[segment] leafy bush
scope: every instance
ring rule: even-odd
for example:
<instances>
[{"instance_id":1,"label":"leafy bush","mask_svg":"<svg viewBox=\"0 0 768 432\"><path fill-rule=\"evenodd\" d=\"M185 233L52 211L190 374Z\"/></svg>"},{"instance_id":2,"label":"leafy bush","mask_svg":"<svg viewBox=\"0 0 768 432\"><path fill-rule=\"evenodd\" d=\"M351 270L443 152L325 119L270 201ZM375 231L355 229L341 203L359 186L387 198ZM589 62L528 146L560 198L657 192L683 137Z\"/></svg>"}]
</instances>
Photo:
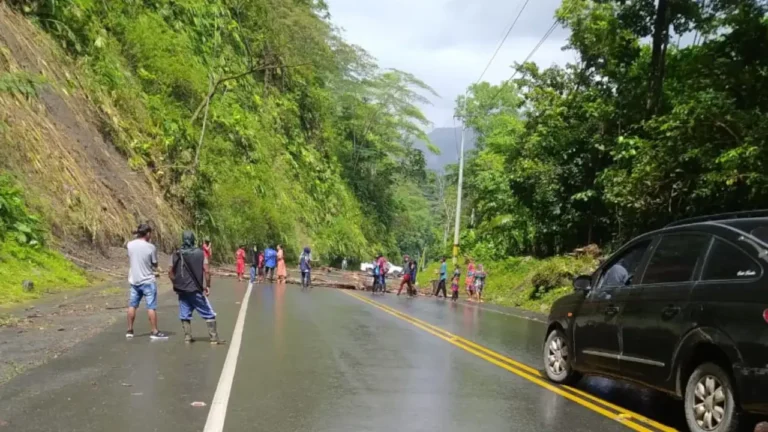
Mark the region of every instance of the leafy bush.
<instances>
[{"instance_id":1,"label":"leafy bush","mask_svg":"<svg viewBox=\"0 0 768 432\"><path fill-rule=\"evenodd\" d=\"M33 246L41 245L44 241L45 233L37 217L29 214L25 204L21 190L17 187L12 179L7 176L0 176L0 241L10 238L14 241L24 245Z\"/></svg>"},{"instance_id":2,"label":"leafy bush","mask_svg":"<svg viewBox=\"0 0 768 432\"><path fill-rule=\"evenodd\" d=\"M543 260L530 257L513 257L497 261L485 261L479 260L478 264L483 264L487 276L483 299L488 302L508 306L517 307L537 312L547 312L555 300L572 292L571 284L573 277L593 271L597 263L593 258L586 257L557 256ZM430 281L437 279L438 263L433 263L417 276L419 286L429 286ZM462 261L461 265L462 273L460 284L461 292L463 297L466 272L466 266ZM449 277L454 267L449 261Z\"/></svg>"},{"instance_id":3,"label":"leafy bush","mask_svg":"<svg viewBox=\"0 0 768 432\"><path fill-rule=\"evenodd\" d=\"M541 298L551 291L563 287L570 287L572 281L575 277L589 272L593 269L594 263L592 259L587 257L582 259L567 257L555 257L544 260L540 266L535 270L531 276L531 283L534 288L530 295L532 299Z\"/></svg>"}]
</instances>

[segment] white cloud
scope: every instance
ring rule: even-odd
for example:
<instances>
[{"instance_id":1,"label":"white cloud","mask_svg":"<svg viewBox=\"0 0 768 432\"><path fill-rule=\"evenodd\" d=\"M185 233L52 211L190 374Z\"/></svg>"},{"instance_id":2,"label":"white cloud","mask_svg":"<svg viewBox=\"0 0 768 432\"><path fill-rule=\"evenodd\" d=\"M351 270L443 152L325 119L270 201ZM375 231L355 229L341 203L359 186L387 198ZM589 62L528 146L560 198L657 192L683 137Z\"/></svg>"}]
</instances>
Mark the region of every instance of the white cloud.
<instances>
[{"instance_id":1,"label":"white cloud","mask_svg":"<svg viewBox=\"0 0 768 432\"><path fill-rule=\"evenodd\" d=\"M442 96L431 106L424 107L424 111L436 127L451 126L455 98L477 80L509 25L517 14L523 1L494 0L327 0L334 24L343 28L345 38L350 42L361 46L374 56L382 68L396 68L413 73L433 87ZM510 66L525 59L553 22L555 12L561 0L531 0L494 62L484 77L485 82L500 83L512 74ZM575 61L573 53L563 52L560 48L566 44L567 31L560 29L549 38L532 59L542 67Z\"/></svg>"}]
</instances>

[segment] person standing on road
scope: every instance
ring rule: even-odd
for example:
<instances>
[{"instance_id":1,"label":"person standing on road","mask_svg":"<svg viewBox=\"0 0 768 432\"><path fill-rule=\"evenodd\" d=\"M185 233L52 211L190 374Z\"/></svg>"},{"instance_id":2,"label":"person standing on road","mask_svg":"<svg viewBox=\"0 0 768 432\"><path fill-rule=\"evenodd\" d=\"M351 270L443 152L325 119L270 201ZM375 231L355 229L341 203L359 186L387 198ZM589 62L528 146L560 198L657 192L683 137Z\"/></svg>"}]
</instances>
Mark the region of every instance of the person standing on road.
<instances>
[{"instance_id":1,"label":"person standing on road","mask_svg":"<svg viewBox=\"0 0 768 432\"><path fill-rule=\"evenodd\" d=\"M454 302L458 300L459 294L459 280L458 271L455 271L453 276L451 288L452 292L452 299L450 299Z\"/></svg>"},{"instance_id":2,"label":"person standing on road","mask_svg":"<svg viewBox=\"0 0 768 432\"><path fill-rule=\"evenodd\" d=\"M179 306L179 317L181 321L186 343L193 342L191 327L191 322L193 311L197 311L200 316L206 321L211 344L220 344L224 342L218 337L216 315L208 299L211 285L211 275L209 269L209 263L203 250L195 247L195 237L193 232L185 231L182 236L182 247L172 255L168 275L178 296Z\"/></svg>"},{"instance_id":3,"label":"person standing on road","mask_svg":"<svg viewBox=\"0 0 768 432\"><path fill-rule=\"evenodd\" d=\"M436 292L434 296L439 297L441 290L443 294L443 298L447 298L446 286L447 278L447 268L446 257L441 257L441 263L439 271L439 280Z\"/></svg>"},{"instance_id":4,"label":"person standing on road","mask_svg":"<svg viewBox=\"0 0 768 432\"><path fill-rule=\"evenodd\" d=\"M475 279L474 283L475 291L477 298L477 302L482 302L482 296L486 281L487 274L484 270L483 264L479 264L476 272L474 278Z\"/></svg>"},{"instance_id":5,"label":"person standing on road","mask_svg":"<svg viewBox=\"0 0 768 432\"><path fill-rule=\"evenodd\" d=\"M263 283L264 279L265 267L265 263L264 252L259 250L258 255L257 269L258 273L258 281L259 283Z\"/></svg>"},{"instance_id":6,"label":"person standing on road","mask_svg":"<svg viewBox=\"0 0 768 432\"><path fill-rule=\"evenodd\" d=\"M277 264L277 254L275 250L270 245L265 251L264 255L265 257L265 269L266 267L265 273L267 278L269 278L270 282L274 281L275 272L274 271Z\"/></svg>"},{"instance_id":7,"label":"person standing on road","mask_svg":"<svg viewBox=\"0 0 768 432\"><path fill-rule=\"evenodd\" d=\"M397 293L398 297L400 295L404 285L408 285L407 294L411 295L412 286L411 283L411 276L410 265L411 263L410 258L407 254L402 258L404 258L404 262L403 266L404 272L402 277L400 286Z\"/></svg>"},{"instance_id":8,"label":"person standing on road","mask_svg":"<svg viewBox=\"0 0 768 432\"><path fill-rule=\"evenodd\" d=\"M470 258L467 270L467 274L465 278L465 287L470 300L474 300L474 284L475 266L474 261Z\"/></svg>"},{"instance_id":9,"label":"person standing on road","mask_svg":"<svg viewBox=\"0 0 768 432\"><path fill-rule=\"evenodd\" d=\"M253 245L250 257L251 264L250 269L250 283L252 284L256 282L257 274L258 274L259 256L260 253L257 246Z\"/></svg>"},{"instance_id":10,"label":"person standing on road","mask_svg":"<svg viewBox=\"0 0 768 432\"><path fill-rule=\"evenodd\" d=\"M303 287L309 287L311 282L311 251L309 247L304 247L303 253L301 255L299 261L299 266L301 273L301 281Z\"/></svg>"},{"instance_id":11,"label":"person standing on road","mask_svg":"<svg viewBox=\"0 0 768 432\"><path fill-rule=\"evenodd\" d=\"M409 269L410 277L410 282L409 286L410 290L409 294L412 296L417 296L417 291L415 287L417 283L418 265L415 260L410 260L410 265Z\"/></svg>"},{"instance_id":12,"label":"person standing on road","mask_svg":"<svg viewBox=\"0 0 768 432\"><path fill-rule=\"evenodd\" d=\"M133 338L136 310L139 306L142 298L146 298L146 307L151 328L150 339L165 339L169 337L158 329L156 312L157 304L157 298L156 273L158 266L156 247L150 241L152 230L148 224L140 224L135 232L136 238L126 244L130 264L129 277L130 291L129 306L127 310L127 321L128 327L125 338Z\"/></svg>"},{"instance_id":13,"label":"person standing on road","mask_svg":"<svg viewBox=\"0 0 768 432\"><path fill-rule=\"evenodd\" d=\"M206 238L203 243L203 244L202 248L206 258L210 264L212 257L212 252L211 243L210 239Z\"/></svg>"},{"instance_id":14,"label":"person standing on road","mask_svg":"<svg viewBox=\"0 0 768 432\"><path fill-rule=\"evenodd\" d=\"M238 280L238 282L242 282L245 268L246 254L245 249L245 245L240 245L236 253L236 269Z\"/></svg>"},{"instance_id":15,"label":"person standing on road","mask_svg":"<svg viewBox=\"0 0 768 432\"><path fill-rule=\"evenodd\" d=\"M287 269L285 264L284 255L284 251L281 245L277 245L277 277L278 283L285 283L287 278Z\"/></svg>"},{"instance_id":16,"label":"person standing on road","mask_svg":"<svg viewBox=\"0 0 768 432\"><path fill-rule=\"evenodd\" d=\"M379 273L380 283L382 286L383 292L386 293L386 280L387 274L389 270L389 264L387 260L382 253L379 253L377 259L376 263L379 269Z\"/></svg>"},{"instance_id":17,"label":"person standing on road","mask_svg":"<svg viewBox=\"0 0 768 432\"><path fill-rule=\"evenodd\" d=\"M342 271L346 271L347 269L348 263L346 257L344 257L342 261Z\"/></svg>"}]
</instances>

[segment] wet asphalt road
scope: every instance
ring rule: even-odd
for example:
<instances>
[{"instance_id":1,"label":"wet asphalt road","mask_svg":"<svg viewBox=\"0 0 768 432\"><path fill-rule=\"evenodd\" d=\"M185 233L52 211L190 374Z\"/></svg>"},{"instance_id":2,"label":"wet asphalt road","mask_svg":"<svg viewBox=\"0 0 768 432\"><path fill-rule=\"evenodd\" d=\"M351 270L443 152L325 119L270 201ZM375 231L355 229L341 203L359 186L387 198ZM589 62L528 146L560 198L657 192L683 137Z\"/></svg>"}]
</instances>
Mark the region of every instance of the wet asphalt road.
<instances>
[{"instance_id":1,"label":"wet asphalt road","mask_svg":"<svg viewBox=\"0 0 768 432\"><path fill-rule=\"evenodd\" d=\"M295 286L255 285L250 296L235 376L224 424L224 431L530 431L622 431L630 429L614 418L620 414L606 405L592 402L602 413L542 386L496 365L402 318L357 298L372 299L370 294L318 288L306 292ZM149 341L145 312L139 310L135 340L123 340L124 325L122 321L62 356L0 387L0 431L203 431L229 346L209 346L203 320L192 322L197 343L185 346L179 333L175 296L161 297L159 312L161 329L172 334L169 341ZM539 367L544 328L542 323L467 305L455 304L431 298L410 299L391 295L374 297L376 301L528 365ZM583 381L579 388L674 427L676 409L667 398L594 377ZM230 340L246 287L231 280L216 280L211 301L218 314L220 334ZM195 401L206 402L206 407L192 407Z\"/></svg>"}]
</instances>

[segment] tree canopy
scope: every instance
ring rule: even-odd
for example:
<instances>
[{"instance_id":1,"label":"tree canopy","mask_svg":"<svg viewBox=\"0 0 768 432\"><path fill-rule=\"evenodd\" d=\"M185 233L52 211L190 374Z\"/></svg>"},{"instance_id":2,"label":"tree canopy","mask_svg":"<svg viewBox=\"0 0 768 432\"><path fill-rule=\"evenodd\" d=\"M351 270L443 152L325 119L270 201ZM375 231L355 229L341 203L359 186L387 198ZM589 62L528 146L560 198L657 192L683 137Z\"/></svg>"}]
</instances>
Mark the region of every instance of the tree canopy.
<instances>
[{"instance_id":1,"label":"tree canopy","mask_svg":"<svg viewBox=\"0 0 768 432\"><path fill-rule=\"evenodd\" d=\"M467 163L468 208L476 209L479 222L466 233L465 242L471 251L499 256L521 254L545 255L559 253L590 243L616 244L640 233L687 216L766 207L768 196L768 148L765 144L768 107L768 37L767 4L757 0L728 1L660 0L627 1L619 0L564 0L556 17L571 33L567 47L579 54L577 63L543 69L532 63L517 65L518 78L501 87L482 82L469 88L468 97L458 99L457 114L479 133L479 147Z\"/></svg>"}]
</instances>

